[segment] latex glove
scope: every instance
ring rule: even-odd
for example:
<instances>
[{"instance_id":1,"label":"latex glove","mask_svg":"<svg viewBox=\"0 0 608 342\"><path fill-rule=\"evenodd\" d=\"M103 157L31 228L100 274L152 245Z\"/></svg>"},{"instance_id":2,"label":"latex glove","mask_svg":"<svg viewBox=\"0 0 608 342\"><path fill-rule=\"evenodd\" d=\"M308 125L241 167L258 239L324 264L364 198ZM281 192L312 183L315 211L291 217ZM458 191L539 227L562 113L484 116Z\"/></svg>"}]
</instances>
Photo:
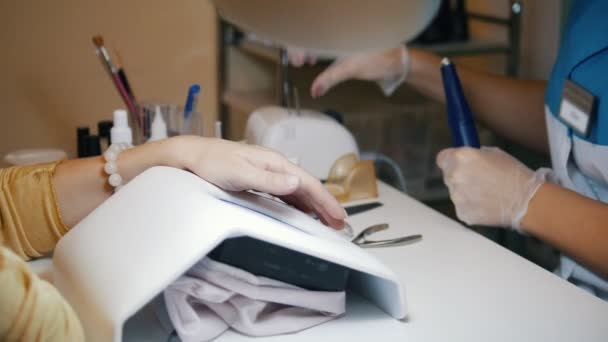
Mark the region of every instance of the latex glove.
<instances>
[{"instance_id":1,"label":"latex glove","mask_svg":"<svg viewBox=\"0 0 608 342\"><path fill-rule=\"evenodd\" d=\"M546 169L541 169L534 172L505 152L495 147L484 147L477 149L466 148L451 148L441 151L437 157L437 164L443 172L445 183L450 191L450 197L455 205L458 218L470 225L476 224L494 226L511 227L517 230L521 229L520 223L527 211L529 202L539 188L545 181L550 171Z\"/></svg>"},{"instance_id":2,"label":"latex glove","mask_svg":"<svg viewBox=\"0 0 608 342\"><path fill-rule=\"evenodd\" d=\"M183 159L182 164L193 173L225 190L234 191L254 190L268 193L278 197L306 212L314 212L326 224L335 228L343 228L346 212L337 201L322 185L318 180L308 173L288 160L280 153L261 147L217 139L184 136L179 138L179 150Z\"/></svg>"},{"instance_id":3,"label":"latex glove","mask_svg":"<svg viewBox=\"0 0 608 342\"><path fill-rule=\"evenodd\" d=\"M311 95L315 98L322 96L330 89L336 85L348 79L355 79L371 81L376 81L387 96L393 93L396 88L406 79L409 67L409 60L407 50L403 44L398 47L385 50L353 55L339 59L333 63L315 79L311 87ZM290 62L295 66L300 66L306 64L314 64L317 60L313 57L299 50L289 51Z\"/></svg>"}]
</instances>

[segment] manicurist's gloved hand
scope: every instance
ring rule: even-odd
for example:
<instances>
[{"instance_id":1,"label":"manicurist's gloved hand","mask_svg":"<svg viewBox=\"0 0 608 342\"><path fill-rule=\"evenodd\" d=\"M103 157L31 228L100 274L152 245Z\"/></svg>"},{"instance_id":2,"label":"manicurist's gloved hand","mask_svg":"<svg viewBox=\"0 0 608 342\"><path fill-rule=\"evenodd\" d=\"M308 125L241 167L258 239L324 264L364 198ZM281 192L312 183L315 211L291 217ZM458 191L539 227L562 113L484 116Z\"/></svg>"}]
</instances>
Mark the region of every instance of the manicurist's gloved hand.
<instances>
[{"instance_id":1,"label":"manicurist's gloved hand","mask_svg":"<svg viewBox=\"0 0 608 342\"><path fill-rule=\"evenodd\" d=\"M313 97L319 97L323 95L330 89L341 82L350 79L355 79L371 81L376 81L380 86L386 95L390 95L406 78L409 67L409 62L407 49L404 45L400 45L399 47L378 51L352 55L338 59L315 79L311 87L311 93ZM291 63L295 66L300 66L307 63L310 64L315 64L315 58L300 51L289 51L290 59Z\"/></svg>"},{"instance_id":2,"label":"manicurist's gloved hand","mask_svg":"<svg viewBox=\"0 0 608 342\"><path fill-rule=\"evenodd\" d=\"M490 147L484 147L477 149L466 148L449 148L440 152L437 157L437 164L443 172L445 182L450 192L450 196L455 206L458 218L470 225L476 224L492 226L511 227L517 230L521 230L521 220L525 216L530 201L538 189L545 181L550 171L546 169L533 171L511 156L498 148Z\"/></svg>"},{"instance_id":3,"label":"manicurist's gloved hand","mask_svg":"<svg viewBox=\"0 0 608 342\"><path fill-rule=\"evenodd\" d=\"M193 173L225 190L232 191L255 190L268 193L281 198L287 202L306 212L314 212L326 224L335 228L342 228L346 214L335 198L323 187L319 180L291 162L280 153L261 147L217 139L184 136L172 139L182 157L182 165Z\"/></svg>"}]
</instances>

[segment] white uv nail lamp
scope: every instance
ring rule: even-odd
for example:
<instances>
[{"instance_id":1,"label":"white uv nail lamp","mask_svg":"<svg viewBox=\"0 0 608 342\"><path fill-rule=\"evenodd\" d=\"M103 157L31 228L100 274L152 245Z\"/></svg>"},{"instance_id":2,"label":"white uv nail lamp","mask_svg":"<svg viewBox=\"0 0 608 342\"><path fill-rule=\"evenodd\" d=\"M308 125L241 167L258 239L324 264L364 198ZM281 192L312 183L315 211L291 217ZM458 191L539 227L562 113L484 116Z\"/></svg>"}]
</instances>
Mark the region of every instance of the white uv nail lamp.
<instances>
[{"instance_id":1,"label":"white uv nail lamp","mask_svg":"<svg viewBox=\"0 0 608 342\"><path fill-rule=\"evenodd\" d=\"M393 272L372 256L307 215L280 202L252 193L227 193L188 172L168 167L156 167L142 173L90 214L61 239L54 253L54 283L75 310L83 325L88 341L122 341L125 322L148 304L170 284L227 238L247 236L346 267L350 272L347 291L353 291L366 298L392 317L400 320L406 316L404 290Z\"/></svg>"}]
</instances>

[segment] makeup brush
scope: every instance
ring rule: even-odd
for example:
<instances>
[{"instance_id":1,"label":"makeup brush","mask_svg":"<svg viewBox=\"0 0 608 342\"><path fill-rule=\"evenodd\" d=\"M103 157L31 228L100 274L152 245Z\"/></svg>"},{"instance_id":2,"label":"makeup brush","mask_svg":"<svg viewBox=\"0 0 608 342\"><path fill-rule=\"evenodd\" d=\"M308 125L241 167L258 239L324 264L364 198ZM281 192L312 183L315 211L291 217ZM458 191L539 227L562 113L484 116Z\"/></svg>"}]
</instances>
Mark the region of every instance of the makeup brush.
<instances>
[{"instance_id":1,"label":"makeup brush","mask_svg":"<svg viewBox=\"0 0 608 342\"><path fill-rule=\"evenodd\" d=\"M100 35L96 35L94 36L93 36L92 40L97 49L98 54L102 57L106 64L106 66L111 73L117 72L116 71L115 67L114 67L109 54L105 48L104 43L103 37Z\"/></svg>"},{"instance_id":2,"label":"makeup brush","mask_svg":"<svg viewBox=\"0 0 608 342\"><path fill-rule=\"evenodd\" d=\"M97 35L92 38L93 43L97 48L98 52L102 57L105 62L106 66L110 73L117 89L122 98L125 103L135 122L140 122L135 119L136 113L136 107L131 96L130 96L120 78L118 71L112 63L110 56L105 48L104 43L103 37L101 35Z\"/></svg>"}]
</instances>

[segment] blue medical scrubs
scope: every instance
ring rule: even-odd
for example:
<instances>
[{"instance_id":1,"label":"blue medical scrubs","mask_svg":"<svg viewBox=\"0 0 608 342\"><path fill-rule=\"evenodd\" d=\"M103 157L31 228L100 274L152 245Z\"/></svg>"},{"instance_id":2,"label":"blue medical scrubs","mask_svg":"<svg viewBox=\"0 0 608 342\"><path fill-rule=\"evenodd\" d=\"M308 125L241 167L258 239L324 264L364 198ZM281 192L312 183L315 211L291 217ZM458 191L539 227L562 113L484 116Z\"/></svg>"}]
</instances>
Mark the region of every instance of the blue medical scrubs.
<instances>
[{"instance_id":1,"label":"blue medical scrubs","mask_svg":"<svg viewBox=\"0 0 608 342\"><path fill-rule=\"evenodd\" d=\"M563 38L560 51L549 81L546 96L546 117L553 169L561 185L580 194L608 204L608 0L579 0L574 2L566 31ZM571 80L584 88L596 97L595 108L591 118L589 134L584 136L574 131L558 117L563 88L565 80ZM608 279L603 279L564 255L561 259L561 265L555 273L608 301Z\"/></svg>"}]
</instances>

